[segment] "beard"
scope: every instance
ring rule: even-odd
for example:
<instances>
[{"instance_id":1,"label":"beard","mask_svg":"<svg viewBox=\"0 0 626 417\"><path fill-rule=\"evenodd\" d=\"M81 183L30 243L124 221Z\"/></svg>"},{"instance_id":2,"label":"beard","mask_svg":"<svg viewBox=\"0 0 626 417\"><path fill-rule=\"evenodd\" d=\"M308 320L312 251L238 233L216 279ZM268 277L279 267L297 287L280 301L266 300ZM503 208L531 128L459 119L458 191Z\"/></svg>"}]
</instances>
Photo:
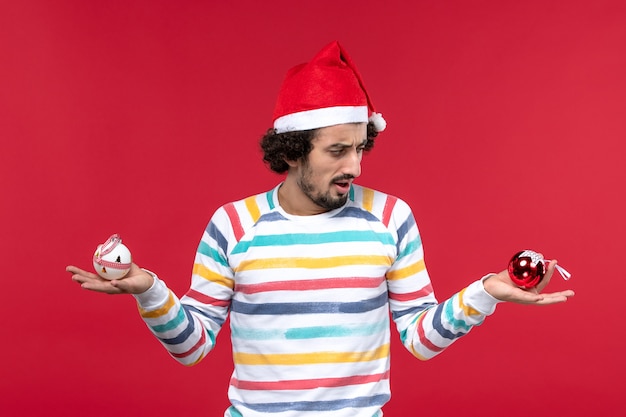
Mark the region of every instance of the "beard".
<instances>
[{"instance_id":1,"label":"beard","mask_svg":"<svg viewBox=\"0 0 626 417\"><path fill-rule=\"evenodd\" d=\"M353 179L353 177L349 175L341 176L333 179L329 185L329 189L325 192L318 191L311 180L312 173L307 165L296 182L304 194L315 204L320 207L330 211L342 207L347 201L348 197L348 193L336 196L331 195L330 186L333 182L337 181Z\"/></svg>"}]
</instances>

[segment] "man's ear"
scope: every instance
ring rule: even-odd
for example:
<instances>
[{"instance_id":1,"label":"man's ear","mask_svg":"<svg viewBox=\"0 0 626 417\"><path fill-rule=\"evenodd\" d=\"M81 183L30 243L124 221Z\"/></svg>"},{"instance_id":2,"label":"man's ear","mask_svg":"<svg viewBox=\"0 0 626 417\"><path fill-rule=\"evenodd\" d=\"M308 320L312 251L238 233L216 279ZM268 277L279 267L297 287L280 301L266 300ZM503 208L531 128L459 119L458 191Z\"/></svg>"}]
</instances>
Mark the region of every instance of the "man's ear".
<instances>
[{"instance_id":1,"label":"man's ear","mask_svg":"<svg viewBox=\"0 0 626 417\"><path fill-rule=\"evenodd\" d=\"M288 164L290 168L297 168L299 165L299 161L297 160L290 160L285 158L284 161Z\"/></svg>"}]
</instances>

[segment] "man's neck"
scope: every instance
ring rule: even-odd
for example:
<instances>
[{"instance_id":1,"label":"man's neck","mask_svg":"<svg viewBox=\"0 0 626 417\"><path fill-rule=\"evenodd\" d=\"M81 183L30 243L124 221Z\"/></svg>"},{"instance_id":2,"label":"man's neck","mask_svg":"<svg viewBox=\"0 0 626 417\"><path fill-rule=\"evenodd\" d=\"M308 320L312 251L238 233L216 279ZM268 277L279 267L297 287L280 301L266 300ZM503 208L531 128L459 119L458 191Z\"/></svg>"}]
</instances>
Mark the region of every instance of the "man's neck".
<instances>
[{"instance_id":1,"label":"man's neck","mask_svg":"<svg viewBox=\"0 0 626 417\"><path fill-rule=\"evenodd\" d=\"M294 179L288 176L278 190L278 201L283 210L289 214L300 216L308 216L321 214L330 211L316 204L305 194L302 191Z\"/></svg>"}]
</instances>

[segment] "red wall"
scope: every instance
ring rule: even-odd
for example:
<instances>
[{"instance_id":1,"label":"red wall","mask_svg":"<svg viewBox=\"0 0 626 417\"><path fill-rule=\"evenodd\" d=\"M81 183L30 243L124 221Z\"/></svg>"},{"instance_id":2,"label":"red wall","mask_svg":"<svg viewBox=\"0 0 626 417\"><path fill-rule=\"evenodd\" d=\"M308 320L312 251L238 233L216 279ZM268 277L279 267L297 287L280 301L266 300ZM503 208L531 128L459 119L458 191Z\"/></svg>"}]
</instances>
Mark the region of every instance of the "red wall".
<instances>
[{"instance_id":1,"label":"red wall","mask_svg":"<svg viewBox=\"0 0 626 417\"><path fill-rule=\"evenodd\" d=\"M215 352L196 367L184 368L168 357L139 319L133 299L84 292L63 270L71 262L88 268L95 247L113 233L121 234L138 264L158 272L180 296L187 288L194 251L209 216L220 204L271 188L280 178L263 167L256 142L268 127L279 83L288 67L309 59L323 44L338 38L358 65L376 105L390 123L373 152L364 159L361 183L396 195L411 203L423 235L427 262L439 299L448 297L484 273L503 269L512 253L529 247L556 259L574 275L569 283L555 278L551 290L573 288L578 295L564 305L538 308L503 304L485 324L436 359L424 363L413 359L394 339L391 401L385 415L492 416L623 415L624 336L623 300L624 218L626 63L626 3L620 0L568 1L333 1L116 1L7 1L0 3L0 252L3 263L1 316L0 414L4 416L217 416L223 413L231 364L227 332L221 335Z\"/></svg>"}]
</instances>

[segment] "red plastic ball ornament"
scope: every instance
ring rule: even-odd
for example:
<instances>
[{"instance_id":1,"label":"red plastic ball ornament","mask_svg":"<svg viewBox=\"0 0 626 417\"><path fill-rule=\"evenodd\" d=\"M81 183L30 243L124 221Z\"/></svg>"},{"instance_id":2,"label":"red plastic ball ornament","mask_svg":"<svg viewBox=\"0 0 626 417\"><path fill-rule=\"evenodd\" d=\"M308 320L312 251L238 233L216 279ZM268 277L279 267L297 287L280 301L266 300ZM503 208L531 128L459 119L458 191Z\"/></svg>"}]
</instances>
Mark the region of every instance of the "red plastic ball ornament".
<instances>
[{"instance_id":1,"label":"red plastic ball ornament","mask_svg":"<svg viewBox=\"0 0 626 417\"><path fill-rule=\"evenodd\" d=\"M508 269L509 276L514 283L519 286L525 288L531 288L536 286L543 278L546 272L546 265L543 257L539 254L531 250L525 250L515 254L509 262Z\"/></svg>"}]
</instances>

